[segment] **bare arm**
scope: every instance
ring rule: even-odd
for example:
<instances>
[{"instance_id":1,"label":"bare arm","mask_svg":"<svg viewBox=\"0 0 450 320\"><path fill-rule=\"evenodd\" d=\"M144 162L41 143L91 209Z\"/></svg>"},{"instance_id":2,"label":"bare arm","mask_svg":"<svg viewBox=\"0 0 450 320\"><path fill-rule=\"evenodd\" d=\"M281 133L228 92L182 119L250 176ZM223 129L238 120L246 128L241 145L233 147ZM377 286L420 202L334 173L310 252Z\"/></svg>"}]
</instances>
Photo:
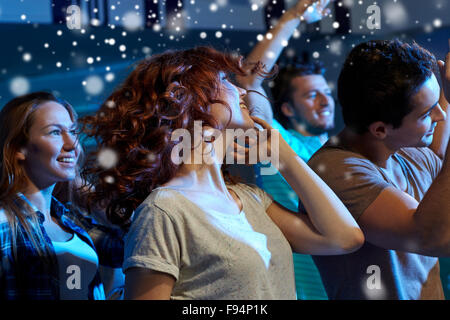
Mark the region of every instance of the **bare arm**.
<instances>
[{"instance_id":1,"label":"bare arm","mask_svg":"<svg viewBox=\"0 0 450 320\"><path fill-rule=\"evenodd\" d=\"M320 18L328 13L328 9L324 9L330 1L328 0L299 0L296 5L292 7L283 14L275 27L268 32L262 41L258 42L246 59L249 63L255 63L259 61L264 64L267 71L271 71L280 54L292 36L302 20L308 23L313 22L303 17L304 13L313 3L317 3L317 9L320 15ZM259 117L271 124L273 117L272 109L269 101L258 94L250 91L246 98L246 102L252 111L252 115ZM262 83L264 78L256 74L251 74L245 77L237 77L238 84L248 90L256 91L264 95L266 95L262 87Z\"/></svg>"},{"instance_id":2,"label":"bare arm","mask_svg":"<svg viewBox=\"0 0 450 320\"><path fill-rule=\"evenodd\" d=\"M171 275L142 268L129 268L125 274L125 299L130 300L169 300L171 295L172 290L176 280Z\"/></svg>"},{"instance_id":3,"label":"bare arm","mask_svg":"<svg viewBox=\"0 0 450 320\"><path fill-rule=\"evenodd\" d=\"M448 198L450 191L450 181L449 154L448 149L442 170L429 189L420 203L406 193L392 187L387 187L363 213L358 222L365 235L367 241L383 248L416 253L431 256L450 256L450 202Z\"/></svg>"},{"instance_id":4,"label":"bare arm","mask_svg":"<svg viewBox=\"0 0 450 320\"><path fill-rule=\"evenodd\" d=\"M279 134L279 150L280 172L301 200L308 214L297 214L276 203L272 203L267 210L268 214L284 234L295 252L318 255L326 255L343 254L355 251L361 247L364 242L364 236L351 214L335 194L315 172L299 157ZM262 121L256 119L254 120L270 131L270 126Z\"/></svg>"},{"instance_id":5,"label":"bare arm","mask_svg":"<svg viewBox=\"0 0 450 320\"><path fill-rule=\"evenodd\" d=\"M269 72L273 67L283 49L287 46L287 43L294 33L302 20L308 23L313 22L308 20L308 18L303 18L304 13L313 3L317 3L317 9L321 18L329 12L326 8L330 1L328 0L299 0L296 4L284 13L277 24L273 29L269 30L263 40L258 42L246 59L248 62L254 62L261 61ZM244 84L250 88L255 88L259 87L264 79L256 74L253 74L246 77L239 78L240 84Z\"/></svg>"}]
</instances>

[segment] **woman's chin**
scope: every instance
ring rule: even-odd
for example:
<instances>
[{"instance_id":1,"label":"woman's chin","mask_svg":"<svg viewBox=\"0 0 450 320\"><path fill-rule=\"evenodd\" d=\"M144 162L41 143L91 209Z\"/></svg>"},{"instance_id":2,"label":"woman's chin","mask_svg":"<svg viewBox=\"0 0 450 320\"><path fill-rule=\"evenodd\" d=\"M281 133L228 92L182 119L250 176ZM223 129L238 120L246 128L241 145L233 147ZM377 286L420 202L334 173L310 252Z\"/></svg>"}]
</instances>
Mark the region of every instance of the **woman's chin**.
<instances>
[{"instance_id":1,"label":"woman's chin","mask_svg":"<svg viewBox=\"0 0 450 320\"><path fill-rule=\"evenodd\" d=\"M255 127L255 122L249 117L245 120L244 127L245 125L245 130L247 129L251 129Z\"/></svg>"},{"instance_id":2,"label":"woman's chin","mask_svg":"<svg viewBox=\"0 0 450 320\"><path fill-rule=\"evenodd\" d=\"M250 118L247 118L242 121L238 123L232 123L226 128L229 129L233 129L235 130L240 129L245 130L252 129L256 126L255 125L254 121Z\"/></svg>"}]
</instances>

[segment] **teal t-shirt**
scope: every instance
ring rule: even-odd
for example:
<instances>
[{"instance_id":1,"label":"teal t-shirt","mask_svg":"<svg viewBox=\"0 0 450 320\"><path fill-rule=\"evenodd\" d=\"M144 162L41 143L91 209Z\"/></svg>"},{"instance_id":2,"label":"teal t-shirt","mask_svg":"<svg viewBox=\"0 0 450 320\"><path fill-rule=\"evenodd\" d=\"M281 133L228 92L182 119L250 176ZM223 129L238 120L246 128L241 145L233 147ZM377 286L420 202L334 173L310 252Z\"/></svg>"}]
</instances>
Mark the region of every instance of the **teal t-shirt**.
<instances>
[{"instance_id":1,"label":"teal t-shirt","mask_svg":"<svg viewBox=\"0 0 450 320\"><path fill-rule=\"evenodd\" d=\"M261 175L260 172L261 167L267 167L271 165L265 165L259 164L256 169L257 182L259 186L271 195L273 199L292 211L298 211L298 197L286 181L279 172L273 175ZM279 131L281 135L291 147L298 156L306 162L307 162L316 151L321 148L323 144L318 136L304 136L294 130L287 130L282 127L281 124L274 119L272 125L273 128Z\"/></svg>"}]
</instances>

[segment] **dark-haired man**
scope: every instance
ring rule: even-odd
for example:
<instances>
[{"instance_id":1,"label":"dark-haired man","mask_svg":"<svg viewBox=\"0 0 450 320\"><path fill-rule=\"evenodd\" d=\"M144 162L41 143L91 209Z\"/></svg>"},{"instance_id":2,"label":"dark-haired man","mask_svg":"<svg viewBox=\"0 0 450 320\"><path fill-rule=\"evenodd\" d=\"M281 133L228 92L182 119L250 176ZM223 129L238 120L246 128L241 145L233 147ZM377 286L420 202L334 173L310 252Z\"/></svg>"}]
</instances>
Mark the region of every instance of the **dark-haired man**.
<instances>
[{"instance_id":1,"label":"dark-haired man","mask_svg":"<svg viewBox=\"0 0 450 320\"><path fill-rule=\"evenodd\" d=\"M334 118L335 106L330 87L324 77L325 70L321 63L315 62L290 65L281 69L274 80L274 85L272 92L274 99L275 116L283 127L289 130L294 130L300 134L299 138L311 137L311 139L305 138L305 145L308 150L314 150L313 153L317 150L314 145L317 140L321 145L328 140L327 131L334 129ZM310 143L314 146L309 147ZM309 155L306 160L310 159Z\"/></svg>"},{"instance_id":2,"label":"dark-haired man","mask_svg":"<svg viewBox=\"0 0 450 320\"><path fill-rule=\"evenodd\" d=\"M348 56L338 79L338 98L343 110L345 127L333 142L329 142L314 155L308 163L336 193L356 219L366 237L366 242L360 250L350 255L313 257L320 271L329 299L444 299L437 257L450 256L450 202L448 198L450 190L450 153L447 149L450 132L450 123L445 114L450 96L450 52L446 58L446 62L439 61L443 90L440 95L439 83L433 72L438 66L432 54L416 44L408 44L396 40L392 41L370 41L356 46Z\"/></svg>"}]
</instances>

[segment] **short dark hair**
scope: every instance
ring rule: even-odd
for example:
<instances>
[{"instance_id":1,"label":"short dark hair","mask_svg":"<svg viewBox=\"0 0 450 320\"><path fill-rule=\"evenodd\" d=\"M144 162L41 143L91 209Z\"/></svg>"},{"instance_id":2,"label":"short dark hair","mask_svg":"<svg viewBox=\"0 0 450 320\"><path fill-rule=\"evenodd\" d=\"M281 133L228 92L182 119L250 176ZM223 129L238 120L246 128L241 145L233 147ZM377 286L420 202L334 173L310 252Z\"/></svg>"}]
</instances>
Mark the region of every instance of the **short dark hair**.
<instances>
[{"instance_id":1,"label":"short dark hair","mask_svg":"<svg viewBox=\"0 0 450 320\"><path fill-rule=\"evenodd\" d=\"M288 118L282 113L281 106L286 102L292 103L292 91L291 80L296 77L300 77L310 75L324 75L325 69L322 63L318 61L313 62L291 64L285 67L279 69L278 73L274 80L274 85L272 89L272 95L274 99L274 113L275 117L284 128L291 128L292 126Z\"/></svg>"},{"instance_id":2,"label":"short dark hair","mask_svg":"<svg viewBox=\"0 0 450 320\"><path fill-rule=\"evenodd\" d=\"M367 132L369 125L377 121L381 121L396 128L401 126L403 118L412 111L413 107L410 103L411 97L418 92L425 81L430 78L437 69L437 63L434 55L414 42L410 44L397 40L380 40L364 42L355 47L350 53L345 62L338 80L338 99L342 107L344 121L345 125L353 129L360 134Z\"/></svg>"}]
</instances>

